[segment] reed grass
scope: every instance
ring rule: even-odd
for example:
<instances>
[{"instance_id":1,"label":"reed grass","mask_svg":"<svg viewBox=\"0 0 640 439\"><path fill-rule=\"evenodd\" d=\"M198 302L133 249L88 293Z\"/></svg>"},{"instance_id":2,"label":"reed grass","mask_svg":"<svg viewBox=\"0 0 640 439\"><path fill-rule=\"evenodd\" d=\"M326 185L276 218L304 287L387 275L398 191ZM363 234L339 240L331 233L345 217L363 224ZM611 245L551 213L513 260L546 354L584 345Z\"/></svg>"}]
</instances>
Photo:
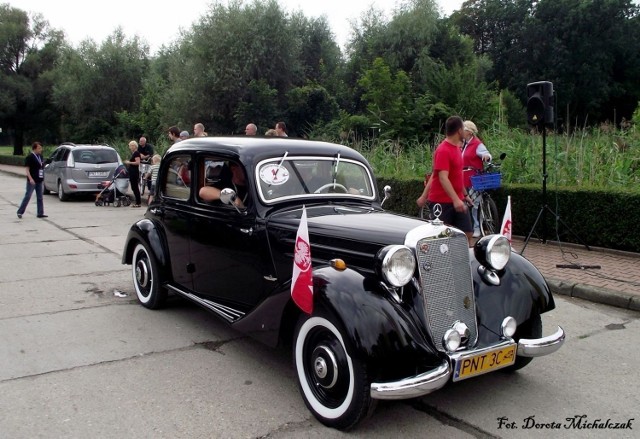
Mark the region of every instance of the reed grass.
<instances>
[{"instance_id":1,"label":"reed grass","mask_svg":"<svg viewBox=\"0 0 640 439\"><path fill-rule=\"evenodd\" d=\"M547 184L564 187L631 190L640 192L640 133L633 128L626 131L599 128L579 129L569 134L547 133L546 150ZM519 130L507 129L497 124L479 134L495 159L503 152L508 155L502 164L503 181L508 184L543 184L543 158L542 135ZM354 142L351 146L362 153L370 161L376 176L401 179L422 178L431 168L433 149L432 145L415 141L405 142L396 140L374 139L375 140Z\"/></svg>"}]
</instances>

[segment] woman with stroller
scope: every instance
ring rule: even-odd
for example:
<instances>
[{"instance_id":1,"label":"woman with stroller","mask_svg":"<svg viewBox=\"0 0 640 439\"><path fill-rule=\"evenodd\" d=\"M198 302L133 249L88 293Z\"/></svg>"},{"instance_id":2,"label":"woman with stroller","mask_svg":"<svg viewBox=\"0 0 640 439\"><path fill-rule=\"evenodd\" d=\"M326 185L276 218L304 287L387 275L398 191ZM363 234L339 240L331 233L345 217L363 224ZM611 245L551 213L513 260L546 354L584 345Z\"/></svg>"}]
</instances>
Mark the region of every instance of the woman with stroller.
<instances>
[{"instance_id":1,"label":"woman with stroller","mask_svg":"<svg viewBox=\"0 0 640 439\"><path fill-rule=\"evenodd\" d=\"M135 203L130 206L134 208L138 208L141 207L141 198L139 186L140 172L139 173L140 163L140 153L138 150L138 145L136 141L133 140L129 142L129 148L131 152L131 156L130 159L124 162L128 166L129 178L131 186L135 199Z\"/></svg>"}]
</instances>

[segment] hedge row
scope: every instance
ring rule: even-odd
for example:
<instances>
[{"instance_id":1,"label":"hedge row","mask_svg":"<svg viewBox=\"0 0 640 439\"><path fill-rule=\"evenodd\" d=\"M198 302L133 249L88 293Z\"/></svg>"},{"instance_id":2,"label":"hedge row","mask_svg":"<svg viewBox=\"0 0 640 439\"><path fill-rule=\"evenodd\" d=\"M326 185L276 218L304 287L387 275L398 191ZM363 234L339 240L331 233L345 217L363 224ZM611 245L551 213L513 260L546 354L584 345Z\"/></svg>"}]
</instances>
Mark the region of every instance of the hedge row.
<instances>
[{"instance_id":1,"label":"hedge row","mask_svg":"<svg viewBox=\"0 0 640 439\"><path fill-rule=\"evenodd\" d=\"M637 229L640 225L640 193L630 192L547 187L546 205L550 209L544 209L546 219L544 232L541 219L536 226L532 237L543 239L543 231L547 240L560 240L560 241L635 252L640 252L640 234ZM528 236L543 206L542 185L506 185L492 192L492 196L496 203L502 219L507 201L507 196L511 195L513 228L513 235ZM379 178L378 182L380 189L387 185L392 186L392 195L385 205L385 209L411 216L418 215L419 210L415 202L423 190L423 182L416 180L405 181Z\"/></svg>"}]
</instances>

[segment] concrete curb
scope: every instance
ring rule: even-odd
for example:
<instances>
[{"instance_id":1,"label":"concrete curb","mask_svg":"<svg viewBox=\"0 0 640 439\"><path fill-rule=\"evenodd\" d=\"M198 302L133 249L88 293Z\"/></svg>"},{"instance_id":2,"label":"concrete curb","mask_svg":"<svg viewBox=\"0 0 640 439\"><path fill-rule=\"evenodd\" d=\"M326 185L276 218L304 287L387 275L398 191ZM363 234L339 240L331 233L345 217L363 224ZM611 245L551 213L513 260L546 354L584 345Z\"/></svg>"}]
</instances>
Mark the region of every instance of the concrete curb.
<instances>
[{"instance_id":1,"label":"concrete curb","mask_svg":"<svg viewBox=\"0 0 640 439\"><path fill-rule=\"evenodd\" d=\"M556 294L579 298L593 302L604 304L634 311L640 311L640 298L634 295L622 293L621 292L579 283L574 283L556 279L548 278L546 280L552 292Z\"/></svg>"}]
</instances>

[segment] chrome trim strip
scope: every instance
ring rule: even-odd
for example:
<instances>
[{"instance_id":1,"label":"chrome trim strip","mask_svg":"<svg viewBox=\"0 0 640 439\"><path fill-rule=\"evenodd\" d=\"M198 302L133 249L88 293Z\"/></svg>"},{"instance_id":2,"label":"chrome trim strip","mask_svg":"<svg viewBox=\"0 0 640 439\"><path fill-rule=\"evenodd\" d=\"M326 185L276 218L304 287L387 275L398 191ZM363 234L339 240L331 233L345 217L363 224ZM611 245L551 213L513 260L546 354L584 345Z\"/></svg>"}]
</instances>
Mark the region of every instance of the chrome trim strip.
<instances>
[{"instance_id":1,"label":"chrome trim strip","mask_svg":"<svg viewBox=\"0 0 640 439\"><path fill-rule=\"evenodd\" d=\"M206 299L203 299L193 294L189 293L171 285L167 285L168 288L181 295L214 312L228 321L233 322L244 316L245 313L234 309L211 301Z\"/></svg>"},{"instance_id":2,"label":"chrome trim strip","mask_svg":"<svg viewBox=\"0 0 640 439\"><path fill-rule=\"evenodd\" d=\"M392 400L413 398L428 394L441 388L448 382L452 372L452 369L447 361L443 361L441 365L435 369L413 377L407 378L392 382L378 383L371 383L371 388L370 392L371 398L375 399Z\"/></svg>"},{"instance_id":3,"label":"chrome trim strip","mask_svg":"<svg viewBox=\"0 0 640 439\"><path fill-rule=\"evenodd\" d=\"M527 357L536 357L550 354L558 350L563 344L565 340L565 332L559 325L555 333L546 337L535 339L520 339L518 343L517 354L518 356Z\"/></svg>"}]
</instances>

